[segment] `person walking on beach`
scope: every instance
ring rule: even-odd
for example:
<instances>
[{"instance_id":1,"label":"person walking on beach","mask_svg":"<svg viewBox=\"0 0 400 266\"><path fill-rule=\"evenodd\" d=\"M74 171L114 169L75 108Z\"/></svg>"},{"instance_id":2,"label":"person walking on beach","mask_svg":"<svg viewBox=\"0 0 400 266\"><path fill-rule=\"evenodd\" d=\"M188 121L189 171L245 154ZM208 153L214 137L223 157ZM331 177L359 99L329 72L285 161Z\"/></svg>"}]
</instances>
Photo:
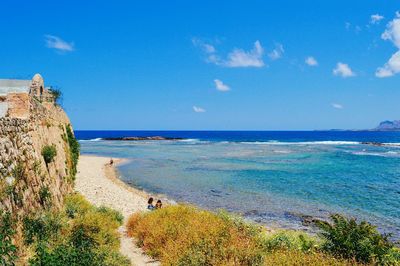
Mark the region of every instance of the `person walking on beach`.
<instances>
[{"instance_id":1,"label":"person walking on beach","mask_svg":"<svg viewBox=\"0 0 400 266\"><path fill-rule=\"evenodd\" d=\"M155 209L161 209L162 208L162 204L161 200L158 200L155 206Z\"/></svg>"},{"instance_id":2,"label":"person walking on beach","mask_svg":"<svg viewBox=\"0 0 400 266\"><path fill-rule=\"evenodd\" d=\"M148 201L148 204L147 209L150 210L154 210L155 208L153 204L153 200L154 200L151 196Z\"/></svg>"}]
</instances>

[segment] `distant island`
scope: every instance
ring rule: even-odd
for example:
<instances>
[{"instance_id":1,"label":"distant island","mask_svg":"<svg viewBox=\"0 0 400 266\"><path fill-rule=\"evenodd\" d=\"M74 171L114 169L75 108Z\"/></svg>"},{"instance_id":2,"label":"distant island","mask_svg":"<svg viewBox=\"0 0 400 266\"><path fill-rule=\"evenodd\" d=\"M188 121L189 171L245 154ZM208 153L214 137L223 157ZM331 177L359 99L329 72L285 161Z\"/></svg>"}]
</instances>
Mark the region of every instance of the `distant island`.
<instances>
[{"instance_id":1,"label":"distant island","mask_svg":"<svg viewBox=\"0 0 400 266\"><path fill-rule=\"evenodd\" d=\"M381 131L400 131L400 120L395 120L391 121L388 120L381 122L377 127L372 130Z\"/></svg>"}]
</instances>

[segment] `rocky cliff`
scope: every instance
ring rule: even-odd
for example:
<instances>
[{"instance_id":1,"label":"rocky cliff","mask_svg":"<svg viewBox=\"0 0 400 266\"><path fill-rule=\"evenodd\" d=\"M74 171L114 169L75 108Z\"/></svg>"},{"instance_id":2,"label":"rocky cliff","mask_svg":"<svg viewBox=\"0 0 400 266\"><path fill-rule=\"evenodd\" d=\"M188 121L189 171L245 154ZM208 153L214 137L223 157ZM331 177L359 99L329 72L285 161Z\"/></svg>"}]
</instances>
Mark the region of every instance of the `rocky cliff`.
<instances>
[{"instance_id":1,"label":"rocky cliff","mask_svg":"<svg viewBox=\"0 0 400 266\"><path fill-rule=\"evenodd\" d=\"M17 222L18 226L16 243L21 235L21 221L25 216L50 207L58 209L62 206L65 195L72 191L78 153L77 144L72 131L69 119L63 110L52 101L44 101L27 93L23 104L29 108L23 111L26 115L22 118L9 115L0 118L0 211L11 213ZM46 149L51 151L50 155L46 153Z\"/></svg>"}]
</instances>

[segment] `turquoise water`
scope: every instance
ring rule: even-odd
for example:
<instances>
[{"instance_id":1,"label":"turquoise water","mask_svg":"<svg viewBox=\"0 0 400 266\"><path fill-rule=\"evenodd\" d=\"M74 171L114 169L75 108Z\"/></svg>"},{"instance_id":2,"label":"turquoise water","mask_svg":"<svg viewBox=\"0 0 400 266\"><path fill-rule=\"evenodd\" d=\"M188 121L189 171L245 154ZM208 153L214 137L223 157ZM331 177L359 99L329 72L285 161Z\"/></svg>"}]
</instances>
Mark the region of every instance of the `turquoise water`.
<instances>
[{"instance_id":1,"label":"turquoise water","mask_svg":"<svg viewBox=\"0 0 400 266\"><path fill-rule=\"evenodd\" d=\"M303 224L301 217L305 215L325 219L332 213L336 212L366 220L377 225L382 232L392 233L394 239L400 239L400 148L397 143L381 147L362 144L355 141L250 141L234 141L189 139L181 141L143 141L133 142L111 141L81 141L83 154L130 158L129 163L120 166L121 179L128 183L151 192L161 193L179 202L188 202L212 210L223 208L243 215L258 222L280 227L313 230Z\"/></svg>"}]
</instances>

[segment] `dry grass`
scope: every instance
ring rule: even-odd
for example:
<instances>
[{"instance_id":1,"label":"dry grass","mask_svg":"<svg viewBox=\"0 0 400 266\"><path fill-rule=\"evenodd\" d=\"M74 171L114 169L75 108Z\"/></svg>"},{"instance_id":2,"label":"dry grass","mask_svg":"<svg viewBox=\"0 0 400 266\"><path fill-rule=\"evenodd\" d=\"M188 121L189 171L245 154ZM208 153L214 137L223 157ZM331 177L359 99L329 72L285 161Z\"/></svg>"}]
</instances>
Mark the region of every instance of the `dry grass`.
<instances>
[{"instance_id":1,"label":"dry grass","mask_svg":"<svg viewBox=\"0 0 400 266\"><path fill-rule=\"evenodd\" d=\"M314 239L297 233L280 232L272 235L267 233L259 226L247 223L242 220L223 213L218 214L183 205L175 205L151 212L133 214L127 222L128 234L137 239L139 245L144 249L147 254L160 260L163 265L351 265L344 261L338 260L316 251Z\"/></svg>"},{"instance_id":2,"label":"dry grass","mask_svg":"<svg viewBox=\"0 0 400 266\"><path fill-rule=\"evenodd\" d=\"M161 260L163 264L168 265L262 265L262 247L256 237L260 230L243 223L237 223L233 220L219 216L210 212L199 210L193 207L177 205L179 206L172 206L146 214L136 214L130 217L127 226L129 234L139 240L139 244L148 254Z\"/></svg>"}]
</instances>

